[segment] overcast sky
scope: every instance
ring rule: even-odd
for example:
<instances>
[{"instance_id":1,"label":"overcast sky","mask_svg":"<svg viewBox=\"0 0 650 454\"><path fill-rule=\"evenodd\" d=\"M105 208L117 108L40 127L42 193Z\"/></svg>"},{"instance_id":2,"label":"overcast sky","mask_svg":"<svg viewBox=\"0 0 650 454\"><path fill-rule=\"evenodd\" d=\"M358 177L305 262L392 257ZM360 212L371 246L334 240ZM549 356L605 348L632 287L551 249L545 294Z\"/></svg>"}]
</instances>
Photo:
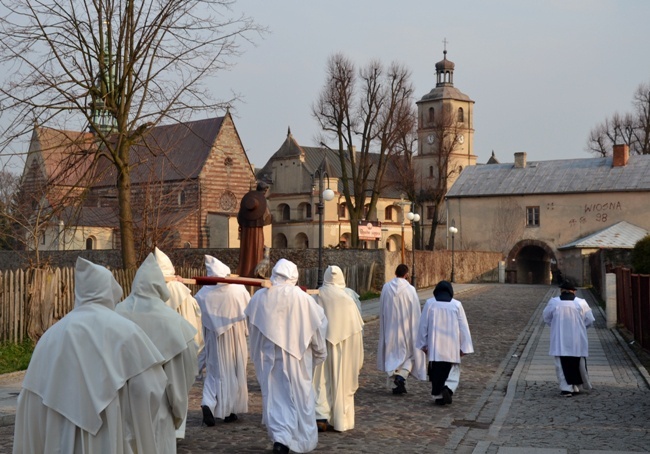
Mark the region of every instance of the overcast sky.
<instances>
[{"instance_id":1,"label":"overcast sky","mask_svg":"<svg viewBox=\"0 0 650 454\"><path fill-rule=\"evenodd\" d=\"M244 102L235 106L235 122L250 160L258 167L262 167L285 140L288 126L301 145L314 146L320 129L311 115L311 108L324 83L326 61L332 53L342 52L361 67L376 58L387 64L395 60L410 69L418 101L435 86L435 63L443 58L443 39L447 40L448 59L455 63L454 85L475 101L475 152L480 163L486 163L493 149L500 162L513 162L513 152L526 151L530 160L542 160L592 157L585 151L587 137L594 126L615 112L631 112L633 93L640 83L650 83L650 0L444 0L240 0L235 7L269 28L271 33L257 42L257 46L244 45L245 52L230 72L221 74L214 89L217 96L222 89L225 98L231 89L244 95Z\"/></svg>"}]
</instances>

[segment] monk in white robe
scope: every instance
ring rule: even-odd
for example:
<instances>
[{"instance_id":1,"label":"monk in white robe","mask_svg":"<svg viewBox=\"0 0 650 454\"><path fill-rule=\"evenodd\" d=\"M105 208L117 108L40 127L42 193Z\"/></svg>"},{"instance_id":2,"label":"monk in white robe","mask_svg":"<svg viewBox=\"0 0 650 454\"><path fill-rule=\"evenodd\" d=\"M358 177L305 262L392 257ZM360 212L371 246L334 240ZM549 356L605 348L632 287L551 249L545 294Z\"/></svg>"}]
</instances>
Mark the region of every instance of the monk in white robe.
<instances>
[{"instance_id":1,"label":"monk in white robe","mask_svg":"<svg viewBox=\"0 0 650 454\"><path fill-rule=\"evenodd\" d=\"M195 297L201 309L204 332L206 363L206 375L203 387L202 410L204 423L208 426L215 426L215 417L231 423L238 419L237 413L246 413L248 408L247 367L248 356L246 316L244 312L250 300L250 295L245 286L236 284L205 285L196 293ZM208 276L225 277L231 274L230 268L214 257L205 254L205 265Z\"/></svg>"},{"instance_id":2,"label":"monk in white robe","mask_svg":"<svg viewBox=\"0 0 650 454\"><path fill-rule=\"evenodd\" d=\"M164 440L164 444L159 445L159 453L176 453L176 439L183 439L185 434L185 421L187 416L189 391L194 381L197 357L197 347L194 340L195 330L184 318L163 303L170 296L164 277L153 255L149 254L136 273L132 286L131 294L122 302L116 306L116 312L135 323L143 329L164 358L163 368L167 376L167 382L164 401L167 412L161 412L158 421L159 440Z\"/></svg>"},{"instance_id":3,"label":"monk in white robe","mask_svg":"<svg viewBox=\"0 0 650 454\"><path fill-rule=\"evenodd\" d=\"M561 295L550 299L543 312L543 321L550 326L551 333L549 355L555 357L555 368L562 396L569 397L579 393L581 389L588 390L592 388L588 377L586 362L588 355L588 345L587 328L593 325L595 319L591 309L584 299L575 297L576 288L571 282L565 281L561 286Z\"/></svg>"},{"instance_id":4,"label":"monk in white robe","mask_svg":"<svg viewBox=\"0 0 650 454\"><path fill-rule=\"evenodd\" d=\"M427 300L423 309L418 332L417 347L427 354L429 379L432 384L432 397L437 405L452 404L452 395L456 392L459 382L461 357L474 351L469 327L462 303L453 298L453 287L448 281L440 281L434 289L434 297Z\"/></svg>"},{"instance_id":5,"label":"monk in white robe","mask_svg":"<svg viewBox=\"0 0 650 454\"><path fill-rule=\"evenodd\" d=\"M75 306L73 310L47 330L36 346L19 395L15 421L13 454L32 453L103 453L122 454L163 452L157 442L156 421L162 409L167 378L162 368L163 358L146 334L137 325L115 313L114 308L122 295L122 290L109 270L78 257L75 270Z\"/></svg>"},{"instance_id":6,"label":"monk in white robe","mask_svg":"<svg viewBox=\"0 0 650 454\"><path fill-rule=\"evenodd\" d=\"M291 451L302 453L311 451L317 447L318 434L315 416L315 398L312 382L314 367L323 362L326 356L325 334L327 327L327 321L323 309L305 292L297 286L298 270L295 264L285 259L280 259L273 268L270 288L261 289L254 294L246 310L249 322L251 357L255 366L257 378L261 388L263 407L262 421L267 427L269 436L274 443L273 453L287 453Z\"/></svg>"},{"instance_id":7,"label":"monk in white robe","mask_svg":"<svg viewBox=\"0 0 650 454\"><path fill-rule=\"evenodd\" d=\"M363 363L364 356L363 343L363 321L361 316L359 296L352 289L346 288L343 272L338 266L330 266L325 270L323 285L319 290L317 302L324 309L328 322L326 337L327 357L323 364L317 365L314 375L314 387L316 395L316 417L319 432L326 431L331 427L337 431L346 431L354 428L355 418L354 397L359 385L358 379Z\"/></svg>"},{"instance_id":8,"label":"monk in white robe","mask_svg":"<svg viewBox=\"0 0 650 454\"><path fill-rule=\"evenodd\" d=\"M198 347L198 356L197 379L202 378L202 373L205 366L204 343L201 319L201 310L196 300L192 295L191 290L181 282L169 278L176 278L175 269L169 257L156 247L154 251L155 258L157 263L160 267L167 281L167 285L170 296L164 303L177 312L195 328L196 332L195 337L195 341Z\"/></svg>"},{"instance_id":9,"label":"monk in white robe","mask_svg":"<svg viewBox=\"0 0 650 454\"><path fill-rule=\"evenodd\" d=\"M396 386L393 390L393 394L403 394L408 393L405 386L407 378L411 375L420 380L426 380L425 353L416 347L416 341L421 313L419 298L415 289L408 281L408 267L401 263L396 269L396 277L384 285L380 297L380 328L377 361L379 370L384 371Z\"/></svg>"}]
</instances>

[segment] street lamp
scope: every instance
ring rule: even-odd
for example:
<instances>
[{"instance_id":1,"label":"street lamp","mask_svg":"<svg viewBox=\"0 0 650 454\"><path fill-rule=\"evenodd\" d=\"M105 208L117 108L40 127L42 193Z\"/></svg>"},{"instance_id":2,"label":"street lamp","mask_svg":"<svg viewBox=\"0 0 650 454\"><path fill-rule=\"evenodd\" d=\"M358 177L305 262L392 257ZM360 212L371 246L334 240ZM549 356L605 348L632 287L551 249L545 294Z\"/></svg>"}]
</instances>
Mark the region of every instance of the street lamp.
<instances>
[{"instance_id":1,"label":"street lamp","mask_svg":"<svg viewBox=\"0 0 650 454\"><path fill-rule=\"evenodd\" d=\"M455 235L458 231L459 230L455 227L455 223L452 219L452 224L449 228L449 232L451 233L452 239L452 260L451 277L451 281L453 284L455 278L454 273L455 275L454 268L454 243Z\"/></svg>"},{"instance_id":2,"label":"street lamp","mask_svg":"<svg viewBox=\"0 0 650 454\"><path fill-rule=\"evenodd\" d=\"M318 260L318 271L317 286L321 287L323 283L323 270L322 261L324 237L323 225L324 221L323 214L324 216L324 200L331 201L334 197L334 191L329 188L329 178L326 167L327 167L326 157L321 163L319 167L314 174L314 179L318 178L319 184L319 200L317 206L317 210L319 217L319 237ZM327 189L323 190L324 183L323 178L327 178Z\"/></svg>"},{"instance_id":3,"label":"street lamp","mask_svg":"<svg viewBox=\"0 0 650 454\"><path fill-rule=\"evenodd\" d=\"M420 221L420 215L414 212L410 212L405 216L411 221L412 229L412 267L411 282L414 287L417 288L416 272L415 263L415 247L416 227L416 223Z\"/></svg>"}]
</instances>

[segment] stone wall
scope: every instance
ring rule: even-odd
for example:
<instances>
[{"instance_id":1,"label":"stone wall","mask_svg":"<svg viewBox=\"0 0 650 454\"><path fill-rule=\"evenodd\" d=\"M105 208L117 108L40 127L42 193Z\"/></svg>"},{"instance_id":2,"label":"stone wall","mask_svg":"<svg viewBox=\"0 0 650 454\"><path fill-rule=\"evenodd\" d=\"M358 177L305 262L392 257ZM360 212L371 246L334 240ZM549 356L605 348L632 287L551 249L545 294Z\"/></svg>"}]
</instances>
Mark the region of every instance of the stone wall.
<instances>
[{"instance_id":1,"label":"stone wall","mask_svg":"<svg viewBox=\"0 0 650 454\"><path fill-rule=\"evenodd\" d=\"M386 281L393 278L395 269L401 260L401 252L392 252L383 250L325 249L323 253L323 273L329 264L340 266L345 272L348 285L361 294L370 291L379 292ZM499 253L466 251L456 251L454 255L455 282L498 282L498 262L501 257ZM441 280L451 278L451 251L415 251L417 288L431 287ZM116 250L50 251L40 253L41 263L46 263L54 267L73 267L77 257L81 256L93 262L113 269L121 267L120 251ZM163 251L168 255L176 267L202 268L205 254L214 256L230 267L233 273L236 272L239 255L239 249L176 249ZM299 284L311 288L317 287L318 269L318 249L272 249L270 253L272 265L281 258L285 258L297 264L300 271ZM26 252L0 251L0 269L12 269L25 268L35 263L34 255ZM405 255L405 263L412 269L412 254L408 250Z\"/></svg>"}]
</instances>

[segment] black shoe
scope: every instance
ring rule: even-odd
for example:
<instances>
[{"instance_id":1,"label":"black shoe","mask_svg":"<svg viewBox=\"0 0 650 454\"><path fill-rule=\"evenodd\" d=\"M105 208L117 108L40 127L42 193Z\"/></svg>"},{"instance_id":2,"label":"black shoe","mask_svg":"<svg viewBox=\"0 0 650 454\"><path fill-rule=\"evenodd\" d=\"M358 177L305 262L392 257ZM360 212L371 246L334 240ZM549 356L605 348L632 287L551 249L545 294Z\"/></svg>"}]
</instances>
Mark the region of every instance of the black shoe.
<instances>
[{"instance_id":1,"label":"black shoe","mask_svg":"<svg viewBox=\"0 0 650 454\"><path fill-rule=\"evenodd\" d=\"M273 446L273 453L276 453L287 454L290 452L288 447L278 442L275 442Z\"/></svg>"},{"instance_id":2,"label":"black shoe","mask_svg":"<svg viewBox=\"0 0 650 454\"><path fill-rule=\"evenodd\" d=\"M209 427L211 427L215 426L215 419L209 407L207 406L202 406L203 422L204 423Z\"/></svg>"},{"instance_id":3,"label":"black shoe","mask_svg":"<svg viewBox=\"0 0 650 454\"><path fill-rule=\"evenodd\" d=\"M232 413L230 415L224 418L224 422L227 423L233 422L238 420L238 416L236 414Z\"/></svg>"},{"instance_id":4,"label":"black shoe","mask_svg":"<svg viewBox=\"0 0 650 454\"><path fill-rule=\"evenodd\" d=\"M442 392L441 391L442 396L442 400L443 400L445 404L451 404L452 402L452 395L453 393L448 387L444 386Z\"/></svg>"},{"instance_id":5,"label":"black shoe","mask_svg":"<svg viewBox=\"0 0 650 454\"><path fill-rule=\"evenodd\" d=\"M406 388L405 387L405 380L402 376L397 375L394 380L394 383L397 387L392 389L393 394L397 395L406 394L407 392Z\"/></svg>"},{"instance_id":6,"label":"black shoe","mask_svg":"<svg viewBox=\"0 0 650 454\"><path fill-rule=\"evenodd\" d=\"M444 406L445 404L445 403L444 399L440 398L439 399L435 399L434 402L437 405Z\"/></svg>"},{"instance_id":7,"label":"black shoe","mask_svg":"<svg viewBox=\"0 0 650 454\"><path fill-rule=\"evenodd\" d=\"M561 396L564 397L572 397L573 395L573 393L569 391L561 391Z\"/></svg>"}]
</instances>

